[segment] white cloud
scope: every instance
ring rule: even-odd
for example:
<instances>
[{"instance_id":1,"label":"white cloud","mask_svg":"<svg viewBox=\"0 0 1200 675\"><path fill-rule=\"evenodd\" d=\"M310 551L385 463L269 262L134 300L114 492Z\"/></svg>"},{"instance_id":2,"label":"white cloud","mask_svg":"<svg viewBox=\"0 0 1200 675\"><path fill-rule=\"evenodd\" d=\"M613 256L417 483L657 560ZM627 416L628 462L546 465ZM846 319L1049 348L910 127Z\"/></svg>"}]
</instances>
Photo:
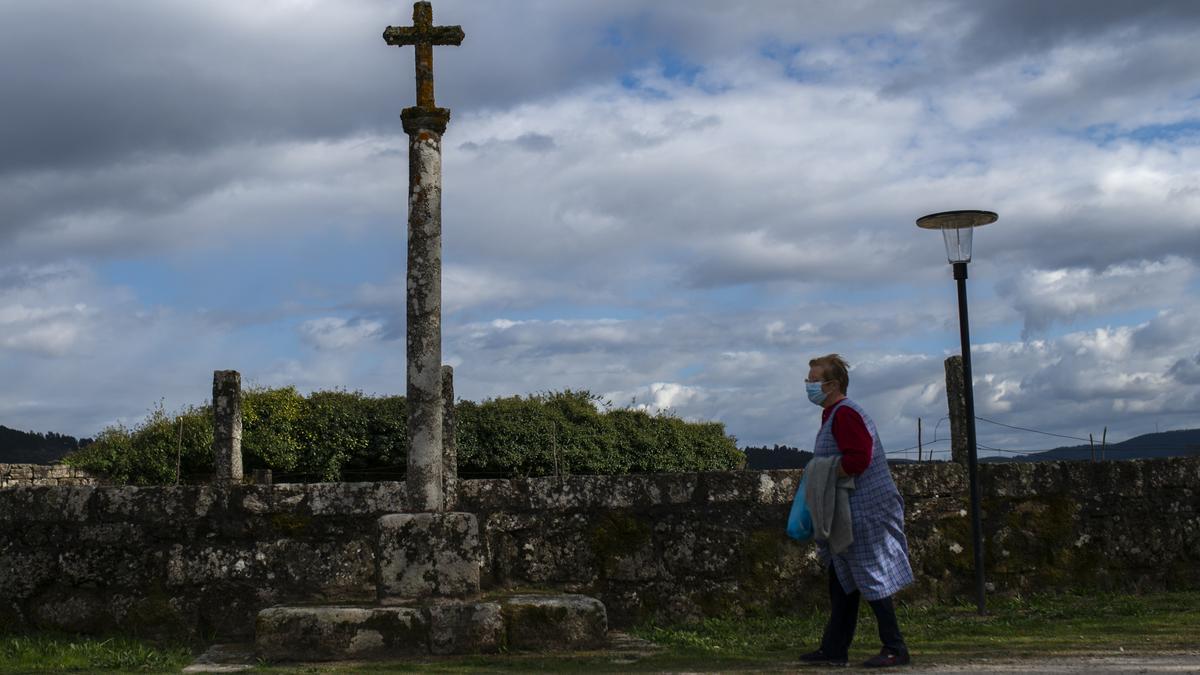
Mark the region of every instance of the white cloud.
<instances>
[{"instance_id":1,"label":"white cloud","mask_svg":"<svg viewBox=\"0 0 1200 675\"><path fill-rule=\"evenodd\" d=\"M1143 307L1148 298L1157 298L1158 302L1172 303L1184 293L1188 285L1196 276L1197 267L1192 261L1174 257L1155 262L1141 261L1112 266L1099 272L1084 268L1045 270L1026 270L997 285L1001 295L1010 301L1024 318L1024 335L1029 336L1040 333L1056 323Z\"/></svg>"},{"instance_id":2,"label":"white cloud","mask_svg":"<svg viewBox=\"0 0 1200 675\"><path fill-rule=\"evenodd\" d=\"M299 327L300 334L307 342L318 349L341 350L355 348L366 342L378 341L383 335L383 323L363 320L353 321L337 317L323 317L302 322Z\"/></svg>"}]
</instances>

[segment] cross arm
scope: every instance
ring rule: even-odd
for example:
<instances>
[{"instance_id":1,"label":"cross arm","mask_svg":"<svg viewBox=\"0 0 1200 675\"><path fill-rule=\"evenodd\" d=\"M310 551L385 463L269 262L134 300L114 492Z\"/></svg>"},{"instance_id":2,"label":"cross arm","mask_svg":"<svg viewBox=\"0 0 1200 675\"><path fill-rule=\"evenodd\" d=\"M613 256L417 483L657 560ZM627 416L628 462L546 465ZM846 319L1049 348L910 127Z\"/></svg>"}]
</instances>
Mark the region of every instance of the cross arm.
<instances>
[{"instance_id":1,"label":"cross arm","mask_svg":"<svg viewBox=\"0 0 1200 675\"><path fill-rule=\"evenodd\" d=\"M383 38L388 45L401 46L424 44L457 46L461 44L465 36L461 26L454 26L441 26L425 28L401 27L390 26L383 32Z\"/></svg>"}]
</instances>

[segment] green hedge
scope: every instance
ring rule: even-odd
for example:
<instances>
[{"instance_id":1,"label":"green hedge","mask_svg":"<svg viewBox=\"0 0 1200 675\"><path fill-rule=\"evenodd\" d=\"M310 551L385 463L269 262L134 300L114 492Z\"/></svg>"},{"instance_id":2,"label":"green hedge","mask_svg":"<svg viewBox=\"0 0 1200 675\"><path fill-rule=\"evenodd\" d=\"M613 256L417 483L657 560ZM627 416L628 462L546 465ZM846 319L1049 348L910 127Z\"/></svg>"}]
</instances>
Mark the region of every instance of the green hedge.
<instances>
[{"instance_id":1,"label":"green hedge","mask_svg":"<svg viewBox=\"0 0 1200 675\"><path fill-rule=\"evenodd\" d=\"M460 476L508 477L565 474L609 474L737 469L745 460L721 423L692 423L670 415L626 409L601 410L599 398L587 392L567 391L532 396L489 399L483 402L459 401L455 407L455 428ZM366 480L372 477L394 478L403 473L408 453L405 397L376 397L348 391L316 391L304 397L292 387L244 391L242 458L246 471L270 467L280 480ZM190 407L170 416L160 406L135 428L107 427L91 445L66 457L66 463L106 475L117 483L146 485L175 483L177 461L183 482L203 482L212 471L211 406Z\"/></svg>"}]
</instances>

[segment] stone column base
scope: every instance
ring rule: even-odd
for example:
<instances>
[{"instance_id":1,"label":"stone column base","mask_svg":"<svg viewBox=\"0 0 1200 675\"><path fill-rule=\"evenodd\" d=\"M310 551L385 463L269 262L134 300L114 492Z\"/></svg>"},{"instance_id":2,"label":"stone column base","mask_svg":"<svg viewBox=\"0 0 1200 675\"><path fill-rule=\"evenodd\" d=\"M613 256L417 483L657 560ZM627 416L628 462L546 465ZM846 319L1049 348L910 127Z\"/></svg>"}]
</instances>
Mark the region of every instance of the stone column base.
<instances>
[{"instance_id":1,"label":"stone column base","mask_svg":"<svg viewBox=\"0 0 1200 675\"><path fill-rule=\"evenodd\" d=\"M412 514L394 514L381 517L378 522L377 559L378 598L382 604L395 604L423 598L461 598L477 594L480 589L480 548L478 522L472 513L416 513Z\"/></svg>"}]
</instances>

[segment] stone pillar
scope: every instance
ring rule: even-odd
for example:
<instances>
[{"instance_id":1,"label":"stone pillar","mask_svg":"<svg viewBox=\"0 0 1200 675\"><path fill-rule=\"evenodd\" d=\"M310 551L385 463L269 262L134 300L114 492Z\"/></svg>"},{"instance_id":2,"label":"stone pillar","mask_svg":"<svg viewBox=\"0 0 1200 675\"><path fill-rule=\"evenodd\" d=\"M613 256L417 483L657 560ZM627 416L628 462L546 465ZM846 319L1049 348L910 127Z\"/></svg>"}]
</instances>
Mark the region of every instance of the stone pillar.
<instances>
[{"instance_id":1,"label":"stone pillar","mask_svg":"<svg viewBox=\"0 0 1200 675\"><path fill-rule=\"evenodd\" d=\"M243 475L241 451L242 427L242 418L240 380L240 372L233 370L219 371L214 371L212 400L214 420L214 470L213 483L219 486L227 486L241 482Z\"/></svg>"},{"instance_id":2,"label":"stone pillar","mask_svg":"<svg viewBox=\"0 0 1200 675\"><path fill-rule=\"evenodd\" d=\"M449 109L412 107L401 112L404 128L409 137L409 161L410 167L407 275L407 398L409 449L407 471L408 509L419 512L441 512L445 507L443 465L443 419L441 341L441 138L449 119Z\"/></svg>"},{"instance_id":3,"label":"stone pillar","mask_svg":"<svg viewBox=\"0 0 1200 675\"><path fill-rule=\"evenodd\" d=\"M961 356L956 355L948 358L944 362L951 441L951 460L964 465L968 463L969 450L966 405L963 374L963 361Z\"/></svg>"},{"instance_id":4,"label":"stone pillar","mask_svg":"<svg viewBox=\"0 0 1200 675\"><path fill-rule=\"evenodd\" d=\"M455 412L454 377L453 368L445 364L442 368L442 389L443 411L442 421L443 441L443 478L445 509L451 511L455 508L457 501L457 455L455 431Z\"/></svg>"}]
</instances>

